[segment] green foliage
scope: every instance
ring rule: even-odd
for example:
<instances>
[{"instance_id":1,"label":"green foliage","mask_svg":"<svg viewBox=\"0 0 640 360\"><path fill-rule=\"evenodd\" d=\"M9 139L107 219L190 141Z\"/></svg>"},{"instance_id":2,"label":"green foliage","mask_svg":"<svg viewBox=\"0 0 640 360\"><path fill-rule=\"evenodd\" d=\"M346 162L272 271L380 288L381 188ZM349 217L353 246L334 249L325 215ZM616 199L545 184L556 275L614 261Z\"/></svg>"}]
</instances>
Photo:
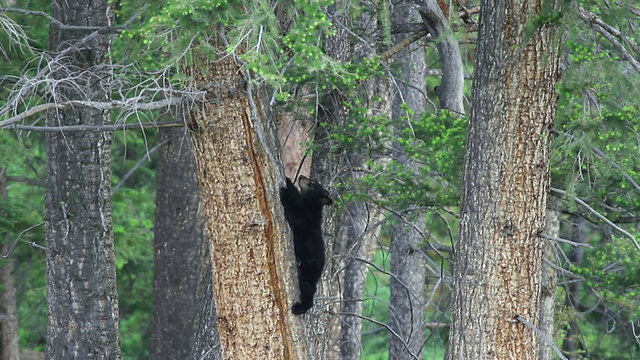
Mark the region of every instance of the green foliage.
<instances>
[{"instance_id":1,"label":"green foliage","mask_svg":"<svg viewBox=\"0 0 640 360\"><path fill-rule=\"evenodd\" d=\"M364 150L363 155L369 159L366 163L367 171L359 181L360 193L345 194L343 201L367 200L371 195L379 206L400 209L415 206L431 208L458 205L466 131L466 119L444 111L440 114L425 113L418 119L411 121L393 121L385 116L368 116L368 107L349 105L350 114L357 120L347 125L345 130L332 129L331 138L345 147ZM380 161L385 155L390 157Z\"/></svg>"},{"instance_id":2,"label":"green foliage","mask_svg":"<svg viewBox=\"0 0 640 360\"><path fill-rule=\"evenodd\" d=\"M365 295L362 314L366 319L370 319L373 321L363 321L362 338L362 357L367 360L381 360L389 358L388 352L390 335L386 327L379 324L389 324L390 308L390 261L388 248L379 248L374 255L366 280ZM426 330L425 334L426 342L423 351L427 359L444 359L446 344L446 339L439 334L435 334L440 330ZM426 321L443 321L439 311L427 311Z\"/></svg>"},{"instance_id":3,"label":"green foliage","mask_svg":"<svg viewBox=\"0 0 640 360\"><path fill-rule=\"evenodd\" d=\"M8 181L7 186L7 198L0 197L0 234L4 235L0 240L11 247L15 263L14 280L16 285L17 311L19 326L20 345L25 348L42 349L46 341L46 278L45 274L46 259L44 250L31 246L31 242L41 246L45 246L44 235L45 229L43 221L44 207L44 147L42 134L33 134L29 137L17 138L14 132L0 132L0 169L4 168L8 177L19 179L23 181ZM27 179L35 183L43 182L35 186L27 184Z\"/></svg>"},{"instance_id":4,"label":"green foliage","mask_svg":"<svg viewBox=\"0 0 640 360\"><path fill-rule=\"evenodd\" d=\"M149 163L137 169L133 176L126 181L124 186L117 190L112 198L113 222L120 316L121 348L124 359L148 359L150 355L151 320L153 300L153 227L155 216L155 190L156 186L155 167L157 155L153 154ZM147 156L148 146L146 142L150 135L152 140L156 136L151 132L145 136L137 132L128 132L124 134L118 134L114 142L113 153L113 178L114 183L139 160Z\"/></svg>"}]
</instances>

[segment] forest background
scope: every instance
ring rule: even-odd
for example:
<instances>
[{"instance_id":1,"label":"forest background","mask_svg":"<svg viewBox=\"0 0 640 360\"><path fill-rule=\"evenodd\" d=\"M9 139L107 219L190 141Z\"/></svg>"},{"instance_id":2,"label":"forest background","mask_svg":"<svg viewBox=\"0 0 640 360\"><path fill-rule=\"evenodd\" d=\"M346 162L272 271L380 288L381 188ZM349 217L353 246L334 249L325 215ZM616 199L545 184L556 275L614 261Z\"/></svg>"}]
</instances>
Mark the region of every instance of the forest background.
<instances>
[{"instance_id":1,"label":"forest background","mask_svg":"<svg viewBox=\"0 0 640 360\"><path fill-rule=\"evenodd\" d=\"M85 346L111 350L91 358L219 358L233 347L229 333L250 353L255 336L239 328L250 309L270 309L264 317L277 318L284 343L298 336L306 339L303 349L284 347L284 354L307 353L310 358L375 359L445 358L454 307L454 266L463 189L465 154L477 59L487 50L478 45L480 2L402 1L172 1L167 3L56 1L7 1L1 10L0 209L2 340L3 358L12 359L21 348L22 358L63 355L65 344L81 343L84 335L108 342ZM533 235L546 242L544 266L538 272L519 274L540 279L539 321L513 320L526 331L543 333L536 358L640 359L640 279L638 233L640 150L640 47L638 40L640 11L634 1L568 1L544 5L512 16L522 17L522 49L546 28L556 29L549 51L558 57L555 116L549 132L551 179L545 231ZM337 201L326 213L325 229L329 259L313 311L302 320L286 314L296 294L290 242L277 198L277 188L298 172L319 179ZM90 299L82 312L87 323L107 317L116 323L74 332L61 316L65 304L84 304L74 290ZM275 219L271 229L249 208L256 197ZM86 220L86 234L69 235L69 218ZM76 203L58 198L63 188L69 193L93 193ZM65 273L85 257L99 269ZM83 284L67 292L72 298L56 297L59 283ZM256 173L264 177L264 189L252 182ZM65 237L81 239L79 243L59 241ZM62 161L65 151L79 156ZM236 288L223 282L237 277ZM213 306L213 286L219 296ZM56 262L62 256L75 261Z\"/></svg>"}]
</instances>

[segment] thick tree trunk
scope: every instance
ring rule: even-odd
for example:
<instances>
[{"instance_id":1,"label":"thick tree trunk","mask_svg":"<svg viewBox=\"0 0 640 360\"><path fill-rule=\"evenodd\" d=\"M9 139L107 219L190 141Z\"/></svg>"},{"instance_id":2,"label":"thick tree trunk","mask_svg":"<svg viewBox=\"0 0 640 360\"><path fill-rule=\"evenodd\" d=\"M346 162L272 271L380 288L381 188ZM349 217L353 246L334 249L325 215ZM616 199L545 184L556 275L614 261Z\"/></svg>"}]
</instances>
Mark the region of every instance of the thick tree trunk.
<instances>
[{"instance_id":1,"label":"thick tree trunk","mask_svg":"<svg viewBox=\"0 0 640 360\"><path fill-rule=\"evenodd\" d=\"M160 129L160 141L168 141L159 154L157 173L156 220L154 244L154 305L152 326L151 351L152 359L217 359L221 358L212 288L212 270L209 243L206 236L204 220L201 213L201 202L200 191L196 176L196 167L190 139L183 129Z\"/></svg>"},{"instance_id":2,"label":"thick tree trunk","mask_svg":"<svg viewBox=\"0 0 640 360\"><path fill-rule=\"evenodd\" d=\"M305 359L306 355L300 323L291 313L291 306L298 291L292 279L293 261L292 241L288 238L282 208L277 197L278 184L276 178L277 132L264 108L263 95L246 80L244 70L232 56L221 56L212 62L208 56L194 54L193 64L187 69L197 88L209 90L208 102L191 107L193 140L203 201L203 210L209 239L213 249L214 283L218 321L223 359ZM223 44L213 44L214 48L225 49Z\"/></svg>"},{"instance_id":3,"label":"thick tree trunk","mask_svg":"<svg viewBox=\"0 0 640 360\"><path fill-rule=\"evenodd\" d=\"M447 359L538 359L539 336L519 319L537 326L539 317L544 240L538 235L544 231L549 181L549 130L552 126L556 107L556 80L558 76L558 41L554 37L554 27L548 24L533 28L542 8L552 11L542 0L530 1L484 1L482 5L473 95L473 104L467 141L459 236L456 248L452 320Z\"/></svg>"},{"instance_id":4,"label":"thick tree trunk","mask_svg":"<svg viewBox=\"0 0 640 360\"><path fill-rule=\"evenodd\" d=\"M46 357L52 359L120 359L118 309L110 195L111 180L110 165L111 134L107 132L75 132L71 133L46 133L47 161L46 201L47 287L47 312L48 320ZM59 52L73 46L73 50L52 66L53 76L57 81L51 97L57 101L68 100L109 101L110 97L106 91L112 74L104 64L109 64L111 42L108 35L100 35L88 41L78 41L93 31L63 28L51 22L50 45L52 51ZM53 17L65 25L84 26L90 29L111 25L112 13L107 1L100 0L89 3L75 0L56 0L53 4ZM110 122L109 112L90 109L51 110L47 117L47 126L86 125L102 125Z\"/></svg>"}]
</instances>

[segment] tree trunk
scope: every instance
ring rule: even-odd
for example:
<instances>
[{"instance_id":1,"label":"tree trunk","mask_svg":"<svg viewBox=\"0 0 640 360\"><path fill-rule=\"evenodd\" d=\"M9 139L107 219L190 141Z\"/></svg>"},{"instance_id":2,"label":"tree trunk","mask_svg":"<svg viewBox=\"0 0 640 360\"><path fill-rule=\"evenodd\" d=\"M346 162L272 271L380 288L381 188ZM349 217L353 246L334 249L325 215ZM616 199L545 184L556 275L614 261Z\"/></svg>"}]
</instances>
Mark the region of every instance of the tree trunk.
<instances>
[{"instance_id":1,"label":"tree trunk","mask_svg":"<svg viewBox=\"0 0 640 360\"><path fill-rule=\"evenodd\" d=\"M537 327L539 317L543 253L544 243L539 234L544 231L549 181L549 130L552 126L557 105L556 82L558 75L558 43L551 23L533 27L542 16L540 10L554 11L540 0L532 1L518 0L509 2L487 1L482 3L477 55L473 88L473 104L468 133L463 184L459 237L456 249L452 319L447 359L537 359L539 349L539 336L520 319Z\"/></svg>"},{"instance_id":2,"label":"tree trunk","mask_svg":"<svg viewBox=\"0 0 640 360\"><path fill-rule=\"evenodd\" d=\"M436 92L439 98L441 108L449 110L460 115L465 115L463 103L464 75L464 70L458 44L458 40L452 32L449 26L449 22L442 12L437 1L433 0L428 0L424 1L418 1L420 14L426 27L431 35L437 39L436 44L442 65L443 73L441 85L437 87Z\"/></svg>"},{"instance_id":3,"label":"tree trunk","mask_svg":"<svg viewBox=\"0 0 640 360\"><path fill-rule=\"evenodd\" d=\"M362 323L361 317L364 298L364 290L366 277L368 273L368 266L366 262L371 258L373 240L371 235L367 233L370 218L368 206L362 203L356 203L348 205L341 219L337 241L345 246L341 252L344 257L344 262L342 290L341 328L340 341L340 358L344 360L360 359Z\"/></svg>"},{"instance_id":4,"label":"tree trunk","mask_svg":"<svg viewBox=\"0 0 640 360\"><path fill-rule=\"evenodd\" d=\"M542 269L542 288L540 304L540 322L538 327L542 333L546 335L547 340L541 340L538 360L552 360L555 353L552 346L554 339L554 329L556 296L556 291L558 280L556 270L549 265L545 264ZM548 208L546 215L545 233L553 237L558 237L560 225L560 212L552 207ZM546 260L557 265L558 261L555 244L550 240L545 240L545 246L544 250Z\"/></svg>"},{"instance_id":5,"label":"tree trunk","mask_svg":"<svg viewBox=\"0 0 640 360\"><path fill-rule=\"evenodd\" d=\"M582 289L581 282L576 281L571 283L567 287L567 306L569 309L569 319L562 346L562 351L569 360L577 360L581 358L577 351L581 349L579 322L576 320L580 311L580 300ZM583 218L579 216L575 216L572 226L572 230L571 241L578 243L586 243L585 232L587 221ZM584 248L580 246L572 247L569 257L570 263L576 266L581 266L584 256Z\"/></svg>"},{"instance_id":6,"label":"tree trunk","mask_svg":"<svg viewBox=\"0 0 640 360\"><path fill-rule=\"evenodd\" d=\"M196 167L190 139L183 129L161 129L159 141L168 141L159 154L157 173L158 183L156 201L156 219L154 245L154 305L152 325L151 352L152 359L217 359L221 358L212 288L212 270L209 244L206 236L204 220L201 213L201 202L200 191L196 176Z\"/></svg>"},{"instance_id":7,"label":"tree trunk","mask_svg":"<svg viewBox=\"0 0 640 360\"><path fill-rule=\"evenodd\" d=\"M118 309L110 195L111 180L110 165L111 134L107 132L46 133L47 165L46 198L47 290L47 342L46 357L52 359L120 359ZM108 90L112 72L104 65L110 63L110 51L111 41L109 35L100 35L88 41L79 41L96 27L110 26L112 14L107 1L101 0L89 3L75 0L56 0L53 4L53 17L65 25L86 27L90 30L65 29L52 22L50 37L50 50L58 52L74 48L57 63L51 64L56 86L52 88L51 99L58 100L110 101ZM53 110L47 114L47 126L88 125L102 125L110 122L110 114L106 110L78 109Z\"/></svg>"},{"instance_id":8,"label":"tree trunk","mask_svg":"<svg viewBox=\"0 0 640 360\"><path fill-rule=\"evenodd\" d=\"M0 321L1 347L0 358L7 360L19 360L19 341L17 312L16 301L16 290L14 278L14 265L15 261L10 252L10 243L5 243L0 246L0 254L7 257L0 266L0 283L2 287L0 290L0 315L2 320ZM4 191L0 178L0 193ZM0 194L0 197L4 196Z\"/></svg>"},{"instance_id":9,"label":"tree trunk","mask_svg":"<svg viewBox=\"0 0 640 360\"><path fill-rule=\"evenodd\" d=\"M415 222L417 229L409 226L396 216L391 226L391 243L390 247L391 269L390 327L392 331L389 340L389 359L394 360L422 358L422 350L425 340L425 300L426 271L424 258L419 249L424 239L419 230L424 228L424 213L420 212L417 216L422 219ZM393 57L398 66L398 93L394 99L392 112L394 121L398 123L406 122L407 113L403 108L403 103L413 111L413 118L418 119L425 110L426 104L426 52L421 42L416 42ZM419 21L419 14L411 7L401 3L393 8L393 23L401 23ZM393 43L399 43L405 39L407 34L393 36ZM400 154L401 159L409 166L415 168L407 159L406 154Z\"/></svg>"},{"instance_id":10,"label":"tree trunk","mask_svg":"<svg viewBox=\"0 0 640 360\"><path fill-rule=\"evenodd\" d=\"M222 56L226 45L213 43L214 48L221 50L220 56L213 63L207 55L194 54L193 63L187 70L197 88L209 90L208 102L191 107L193 140L203 201L203 209L208 235L213 251L214 275L214 289L223 359L305 359L306 355L300 321L291 314L291 306L297 293L293 278L293 256L292 243L288 237L282 209L277 196L278 185L276 177L277 132L264 106L265 96L251 85L244 70L232 56Z\"/></svg>"}]
</instances>

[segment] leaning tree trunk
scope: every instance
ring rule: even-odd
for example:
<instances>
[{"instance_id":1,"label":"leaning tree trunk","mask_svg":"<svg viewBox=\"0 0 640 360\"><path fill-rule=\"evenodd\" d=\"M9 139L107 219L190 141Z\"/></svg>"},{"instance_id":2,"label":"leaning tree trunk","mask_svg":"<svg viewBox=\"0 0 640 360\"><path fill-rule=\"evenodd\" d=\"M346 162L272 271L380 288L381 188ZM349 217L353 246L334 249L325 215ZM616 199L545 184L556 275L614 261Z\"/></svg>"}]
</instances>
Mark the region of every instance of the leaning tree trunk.
<instances>
[{"instance_id":1,"label":"leaning tree trunk","mask_svg":"<svg viewBox=\"0 0 640 360\"><path fill-rule=\"evenodd\" d=\"M52 359L121 359L119 344L119 322L110 195L111 180L110 163L111 134L107 132L70 132L66 133L46 133L47 162L46 201L47 287L47 340L46 357ZM79 41L97 27L110 26L112 14L107 0L89 2L74 0L56 0L53 4L53 17L63 25L85 27L90 30L69 29L51 22L50 45L53 52L68 51L57 63L51 64L56 86L52 88L51 98L57 101L78 100L106 102L111 99L106 91L112 75L105 64L109 64L111 41L109 35L99 35L90 40ZM110 122L110 112L91 109L76 108L52 110L47 114L47 126L78 125L102 125Z\"/></svg>"},{"instance_id":2,"label":"leaning tree trunk","mask_svg":"<svg viewBox=\"0 0 640 360\"><path fill-rule=\"evenodd\" d=\"M466 148L459 236L456 248L452 319L447 359L509 359L532 360L538 357L539 337L530 326L538 326L544 241L541 237L544 227L550 176L549 163L549 137L557 105L556 82L558 75L558 46L553 24L540 22L543 18L554 15L540 11L554 11L551 5L542 1L513 0L509 1L484 1L482 5L473 93L473 103Z\"/></svg>"},{"instance_id":3,"label":"leaning tree trunk","mask_svg":"<svg viewBox=\"0 0 640 360\"><path fill-rule=\"evenodd\" d=\"M184 129L160 129L160 141L168 143L160 150L157 171L156 220L154 242L154 279L153 283L154 299L152 327L151 350L152 359L220 359L220 353L215 310L212 288L212 270L209 244L201 211L201 197L196 175L195 159L191 147L191 141Z\"/></svg>"},{"instance_id":4,"label":"leaning tree trunk","mask_svg":"<svg viewBox=\"0 0 640 360\"><path fill-rule=\"evenodd\" d=\"M305 343L302 339L301 322L290 313L297 289L292 280L293 260L292 243L288 237L282 208L277 197L278 184L276 177L277 132L264 106L264 95L248 81L248 75L232 55L223 54L226 45L214 41L213 47L220 50L221 57L212 62L208 55L194 53L193 62L187 70L196 88L209 91L205 103L191 107L191 127L203 203L203 211L209 239L213 250L214 274L214 288L222 353L224 359L306 359Z\"/></svg>"}]
</instances>

